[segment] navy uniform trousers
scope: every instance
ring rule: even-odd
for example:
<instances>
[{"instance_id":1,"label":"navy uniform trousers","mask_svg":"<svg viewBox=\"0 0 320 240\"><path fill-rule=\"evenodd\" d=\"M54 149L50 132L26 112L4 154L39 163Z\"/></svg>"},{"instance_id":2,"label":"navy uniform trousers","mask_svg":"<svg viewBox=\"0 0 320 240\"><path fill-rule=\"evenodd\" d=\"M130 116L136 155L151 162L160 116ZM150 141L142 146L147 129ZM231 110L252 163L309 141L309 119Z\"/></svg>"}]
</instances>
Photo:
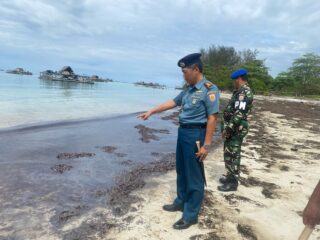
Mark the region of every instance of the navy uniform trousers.
<instances>
[{"instance_id":1,"label":"navy uniform trousers","mask_svg":"<svg viewBox=\"0 0 320 240\"><path fill-rule=\"evenodd\" d=\"M201 206L204 195L204 180L203 176L201 172L201 167L199 163L199 158L194 154L198 151L196 141L200 141L201 146L203 145L205 136L206 130L205 128L183 128L179 127L178 131L178 135L176 151L176 161L177 183L177 197L174 202L174 203L183 208L183 219L190 221L197 219Z\"/></svg>"}]
</instances>

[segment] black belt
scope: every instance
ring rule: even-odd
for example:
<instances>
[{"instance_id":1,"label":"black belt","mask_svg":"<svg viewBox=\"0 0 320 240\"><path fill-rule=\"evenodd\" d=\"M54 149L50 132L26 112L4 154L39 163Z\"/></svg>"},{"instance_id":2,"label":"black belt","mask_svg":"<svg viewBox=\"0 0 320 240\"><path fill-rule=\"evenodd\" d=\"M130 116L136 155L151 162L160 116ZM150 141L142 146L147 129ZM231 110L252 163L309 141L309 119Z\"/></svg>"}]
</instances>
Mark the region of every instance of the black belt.
<instances>
[{"instance_id":1,"label":"black belt","mask_svg":"<svg viewBox=\"0 0 320 240\"><path fill-rule=\"evenodd\" d=\"M207 127L207 123L192 124L181 124L180 122L180 127L183 128L205 128Z\"/></svg>"}]
</instances>

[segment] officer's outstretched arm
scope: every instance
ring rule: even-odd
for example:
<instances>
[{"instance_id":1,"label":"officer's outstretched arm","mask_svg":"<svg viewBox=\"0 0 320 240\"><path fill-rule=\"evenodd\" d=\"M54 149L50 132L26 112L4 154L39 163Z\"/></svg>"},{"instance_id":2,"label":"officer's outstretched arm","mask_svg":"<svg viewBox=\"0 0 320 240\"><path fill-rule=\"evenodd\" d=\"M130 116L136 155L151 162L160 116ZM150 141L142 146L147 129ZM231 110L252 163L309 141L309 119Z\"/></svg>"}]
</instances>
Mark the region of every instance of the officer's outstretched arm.
<instances>
[{"instance_id":1,"label":"officer's outstretched arm","mask_svg":"<svg viewBox=\"0 0 320 240\"><path fill-rule=\"evenodd\" d=\"M146 120L152 115L156 113L159 113L173 108L177 106L174 100L168 100L160 105L146 112L139 115L138 114L138 118L143 119L141 120Z\"/></svg>"}]
</instances>

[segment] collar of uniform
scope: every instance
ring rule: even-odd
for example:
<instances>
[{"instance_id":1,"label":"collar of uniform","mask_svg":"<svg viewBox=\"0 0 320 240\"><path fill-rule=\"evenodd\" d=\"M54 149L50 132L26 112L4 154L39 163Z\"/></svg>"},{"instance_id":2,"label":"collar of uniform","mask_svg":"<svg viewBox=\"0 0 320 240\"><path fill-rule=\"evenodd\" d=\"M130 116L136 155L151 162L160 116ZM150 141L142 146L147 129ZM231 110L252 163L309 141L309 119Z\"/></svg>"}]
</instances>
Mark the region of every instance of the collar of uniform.
<instances>
[{"instance_id":1,"label":"collar of uniform","mask_svg":"<svg viewBox=\"0 0 320 240\"><path fill-rule=\"evenodd\" d=\"M243 86L242 84L238 90L239 91L248 86L248 83L244 83Z\"/></svg>"},{"instance_id":2,"label":"collar of uniform","mask_svg":"<svg viewBox=\"0 0 320 240\"><path fill-rule=\"evenodd\" d=\"M205 81L206 80L204 76L203 79L198 82L197 84L193 85L193 88L195 88L199 90L200 88L201 90L201 88L205 82Z\"/></svg>"}]
</instances>

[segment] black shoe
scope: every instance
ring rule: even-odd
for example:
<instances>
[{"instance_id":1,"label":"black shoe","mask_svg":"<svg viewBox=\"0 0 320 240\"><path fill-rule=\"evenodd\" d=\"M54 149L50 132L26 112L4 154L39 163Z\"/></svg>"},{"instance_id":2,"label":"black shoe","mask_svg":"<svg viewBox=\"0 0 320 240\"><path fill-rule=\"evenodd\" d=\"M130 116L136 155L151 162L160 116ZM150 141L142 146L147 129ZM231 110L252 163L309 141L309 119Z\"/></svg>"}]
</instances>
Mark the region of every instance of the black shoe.
<instances>
[{"instance_id":1,"label":"black shoe","mask_svg":"<svg viewBox=\"0 0 320 240\"><path fill-rule=\"evenodd\" d=\"M231 178L225 175L223 175L219 178L219 182L223 184L225 184L231 181Z\"/></svg>"},{"instance_id":2,"label":"black shoe","mask_svg":"<svg viewBox=\"0 0 320 240\"><path fill-rule=\"evenodd\" d=\"M183 208L175 204L168 204L163 206L163 210L171 212L179 211L183 211Z\"/></svg>"},{"instance_id":3,"label":"black shoe","mask_svg":"<svg viewBox=\"0 0 320 240\"><path fill-rule=\"evenodd\" d=\"M173 226L174 229L179 230L185 229L189 228L192 224L193 225L197 223L197 220L187 221L182 218L176 222Z\"/></svg>"},{"instance_id":4,"label":"black shoe","mask_svg":"<svg viewBox=\"0 0 320 240\"><path fill-rule=\"evenodd\" d=\"M237 191L238 186L238 182L228 182L221 186L218 186L218 190L223 192L236 191Z\"/></svg>"}]
</instances>

